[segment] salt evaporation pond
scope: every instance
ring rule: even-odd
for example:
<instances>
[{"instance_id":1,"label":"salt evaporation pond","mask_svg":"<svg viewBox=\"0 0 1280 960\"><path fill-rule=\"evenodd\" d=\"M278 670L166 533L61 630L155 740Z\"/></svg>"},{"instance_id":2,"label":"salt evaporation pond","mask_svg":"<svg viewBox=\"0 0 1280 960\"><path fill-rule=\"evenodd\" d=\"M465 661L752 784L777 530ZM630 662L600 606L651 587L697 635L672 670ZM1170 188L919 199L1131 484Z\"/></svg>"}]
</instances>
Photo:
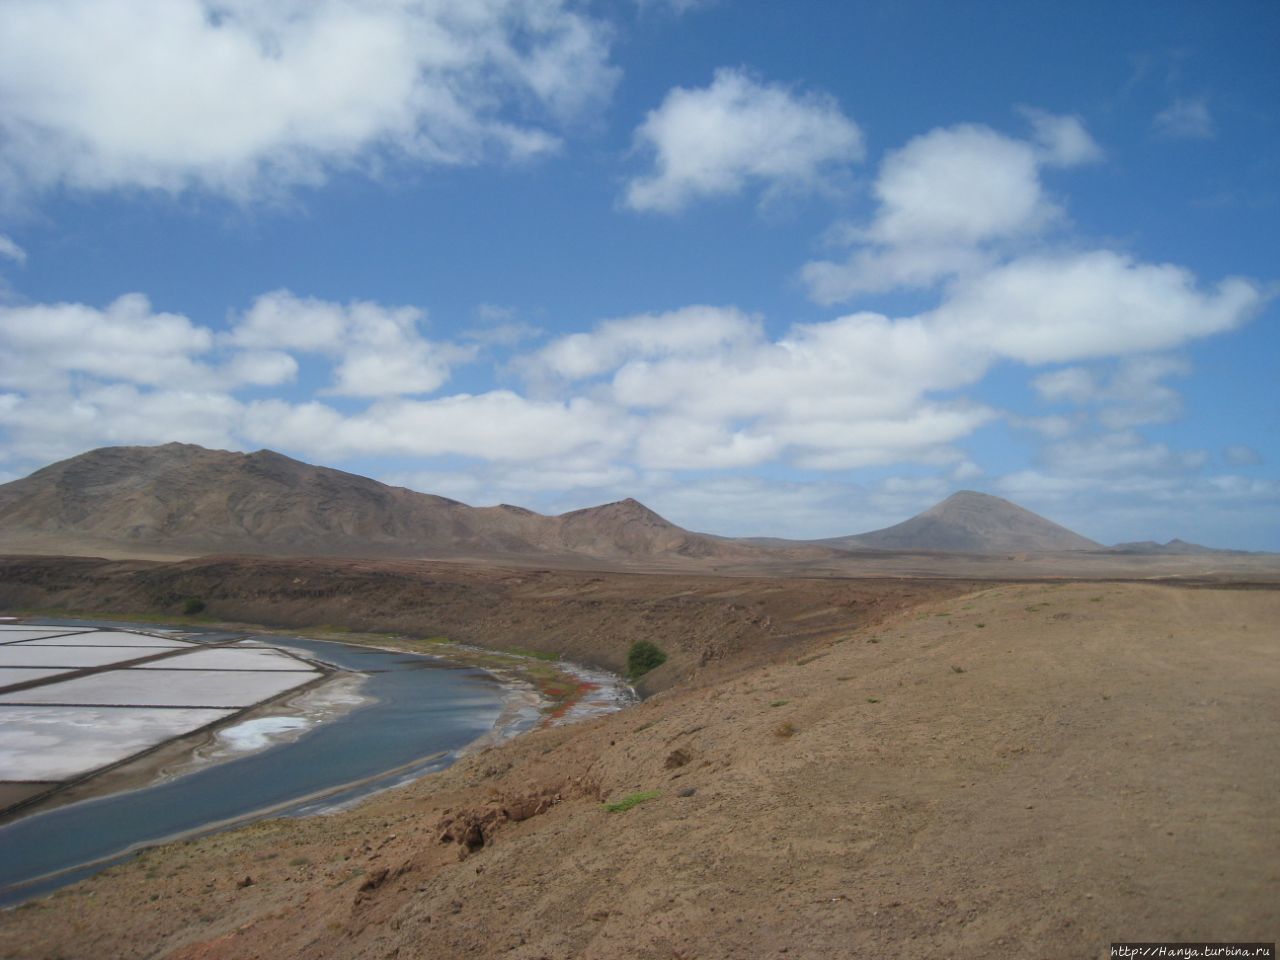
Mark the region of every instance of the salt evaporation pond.
<instances>
[{"instance_id":1,"label":"salt evaporation pond","mask_svg":"<svg viewBox=\"0 0 1280 960\"><path fill-rule=\"evenodd\" d=\"M366 702L336 719L313 725L291 742L201 768L153 786L84 801L33 815L0 827L0 905L12 905L87 876L132 851L163 840L261 816L302 815L333 808L448 765L460 749L492 731L504 710L506 691L488 672L452 665L430 657L322 641L271 636L261 641L366 676L360 691ZM239 734L242 746L257 734L297 734L297 725L250 721ZM513 722L518 729L530 727L537 719L527 711Z\"/></svg>"}]
</instances>

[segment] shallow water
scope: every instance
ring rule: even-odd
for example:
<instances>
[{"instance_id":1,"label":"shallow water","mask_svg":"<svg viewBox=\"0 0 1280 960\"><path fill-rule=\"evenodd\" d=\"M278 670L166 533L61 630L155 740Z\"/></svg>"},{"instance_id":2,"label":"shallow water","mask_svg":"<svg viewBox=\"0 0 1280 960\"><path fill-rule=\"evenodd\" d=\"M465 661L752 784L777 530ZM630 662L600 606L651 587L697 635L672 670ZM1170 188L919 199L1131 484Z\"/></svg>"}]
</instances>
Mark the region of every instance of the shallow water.
<instances>
[{"instance_id":1,"label":"shallow water","mask_svg":"<svg viewBox=\"0 0 1280 960\"><path fill-rule=\"evenodd\" d=\"M271 636L260 640L368 676L360 691L370 701L333 720L315 725L291 743L208 766L146 788L84 801L37 814L0 827L0 905L15 904L86 876L132 850L170 838L264 815L300 815L346 804L364 795L448 765L460 749L490 731L503 711L504 691L491 675L473 668L457 667L429 657L313 640Z\"/></svg>"}]
</instances>

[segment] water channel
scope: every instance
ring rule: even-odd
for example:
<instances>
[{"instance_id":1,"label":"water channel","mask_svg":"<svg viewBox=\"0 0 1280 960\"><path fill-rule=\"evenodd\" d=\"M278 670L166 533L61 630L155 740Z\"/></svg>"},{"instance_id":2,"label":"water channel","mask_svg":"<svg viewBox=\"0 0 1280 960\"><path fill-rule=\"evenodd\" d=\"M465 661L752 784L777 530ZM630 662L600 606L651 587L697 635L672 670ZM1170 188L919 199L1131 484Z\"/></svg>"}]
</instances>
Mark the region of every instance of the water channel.
<instances>
[{"instance_id":1,"label":"water channel","mask_svg":"<svg viewBox=\"0 0 1280 960\"><path fill-rule=\"evenodd\" d=\"M84 877L146 845L264 816L304 815L332 808L448 765L464 746L491 732L503 711L508 692L492 675L475 668L452 665L435 658L326 641L270 636L262 641L367 677L359 691L366 701L346 714L318 724L290 743L196 769L181 776L139 789L70 804L0 826L0 906L13 905ZM515 731L537 722L528 711L514 720Z\"/></svg>"}]
</instances>

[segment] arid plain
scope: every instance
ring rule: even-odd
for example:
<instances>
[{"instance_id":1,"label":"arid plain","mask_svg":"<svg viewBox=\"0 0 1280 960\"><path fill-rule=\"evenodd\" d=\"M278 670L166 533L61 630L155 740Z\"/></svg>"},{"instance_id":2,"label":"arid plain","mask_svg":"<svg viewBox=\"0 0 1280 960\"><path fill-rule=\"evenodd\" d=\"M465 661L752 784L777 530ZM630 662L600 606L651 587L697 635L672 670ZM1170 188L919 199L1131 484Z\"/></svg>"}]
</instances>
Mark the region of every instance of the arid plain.
<instances>
[{"instance_id":1,"label":"arid plain","mask_svg":"<svg viewBox=\"0 0 1280 960\"><path fill-rule=\"evenodd\" d=\"M641 534L678 548L647 557L414 559L401 557L215 556L169 561L14 555L0 558L0 612L179 615L183 598L202 597L209 621L366 633L413 650L435 635L486 646L528 648L620 670L635 639L656 641L670 658L640 681L644 703L604 718L538 731L474 752L451 768L332 816L272 821L153 849L102 874L0 916L0 955L8 957L141 957L193 960L302 957L561 958L1104 957L1112 940L1267 940L1280 929L1280 708L1280 595L1275 558L1234 554L940 553L913 551L814 554L806 546L755 564L739 542L690 557L689 541L639 514ZM590 543L618 542L617 531L595 529ZM1016 513L992 516L1021 530Z\"/></svg>"}]
</instances>

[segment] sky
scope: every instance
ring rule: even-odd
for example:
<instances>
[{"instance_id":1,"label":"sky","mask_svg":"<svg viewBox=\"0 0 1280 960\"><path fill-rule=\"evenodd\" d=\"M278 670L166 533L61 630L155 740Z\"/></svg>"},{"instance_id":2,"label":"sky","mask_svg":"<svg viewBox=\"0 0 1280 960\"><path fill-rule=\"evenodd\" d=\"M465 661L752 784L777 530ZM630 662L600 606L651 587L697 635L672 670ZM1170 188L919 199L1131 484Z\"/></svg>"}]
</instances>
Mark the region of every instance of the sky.
<instances>
[{"instance_id":1,"label":"sky","mask_svg":"<svg viewBox=\"0 0 1280 960\"><path fill-rule=\"evenodd\" d=\"M98 446L179 441L244 452L263 448L476 505L511 502L550 514L633 496L687 529L816 539L897 523L961 488L1001 495L1104 543L1177 537L1218 547L1280 551L1280 5L1270 0L1116 3L790 0L0 0L0 482Z\"/></svg>"}]
</instances>

